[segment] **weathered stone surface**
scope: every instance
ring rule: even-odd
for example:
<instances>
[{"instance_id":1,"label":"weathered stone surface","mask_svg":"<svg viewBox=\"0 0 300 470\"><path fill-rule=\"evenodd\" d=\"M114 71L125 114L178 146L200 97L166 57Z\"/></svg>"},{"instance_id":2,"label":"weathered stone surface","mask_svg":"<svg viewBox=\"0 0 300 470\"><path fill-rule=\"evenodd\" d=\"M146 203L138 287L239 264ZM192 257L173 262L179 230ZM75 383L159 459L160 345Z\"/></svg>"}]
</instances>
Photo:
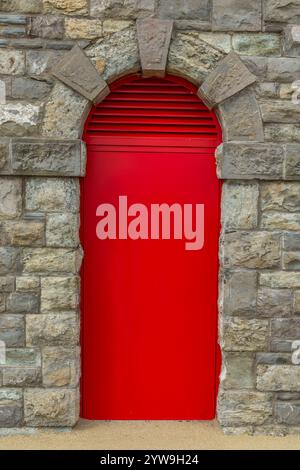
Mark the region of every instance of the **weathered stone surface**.
<instances>
[{"instance_id":1,"label":"weathered stone surface","mask_svg":"<svg viewBox=\"0 0 300 470\"><path fill-rule=\"evenodd\" d=\"M244 143L223 143L218 147L216 155L217 161L218 176L223 179L281 179L283 175L284 149L278 145L268 144Z\"/></svg>"},{"instance_id":2,"label":"weathered stone surface","mask_svg":"<svg viewBox=\"0 0 300 470\"><path fill-rule=\"evenodd\" d=\"M28 389L24 393L24 416L26 425L31 426L74 426L78 420L79 412L79 394L77 390L67 390Z\"/></svg>"},{"instance_id":3,"label":"weathered stone surface","mask_svg":"<svg viewBox=\"0 0 300 470\"><path fill-rule=\"evenodd\" d=\"M24 272L31 273L41 273L48 272L46 273L64 272L73 273L77 271L77 251L60 248L25 248L23 252L23 260Z\"/></svg>"},{"instance_id":4,"label":"weathered stone surface","mask_svg":"<svg viewBox=\"0 0 300 470\"><path fill-rule=\"evenodd\" d=\"M258 353L256 356L256 363L259 365L276 365L291 364L291 354L285 353Z\"/></svg>"},{"instance_id":5,"label":"weathered stone surface","mask_svg":"<svg viewBox=\"0 0 300 470\"><path fill-rule=\"evenodd\" d=\"M21 425L23 417L23 395L22 391L16 389L10 388L6 389L1 387L0 392L0 427L12 427Z\"/></svg>"},{"instance_id":6,"label":"weathered stone surface","mask_svg":"<svg viewBox=\"0 0 300 470\"><path fill-rule=\"evenodd\" d=\"M296 25L289 25L285 28L284 41L284 48L287 55L291 57L299 57L300 53L300 26ZM299 15L299 20L300 18L300 13ZM300 9L300 5L299 3L299 7Z\"/></svg>"},{"instance_id":7,"label":"weathered stone surface","mask_svg":"<svg viewBox=\"0 0 300 470\"><path fill-rule=\"evenodd\" d=\"M88 0L43 0L43 6L45 12L54 13L62 13L68 15L68 14L73 15L84 15L88 14Z\"/></svg>"},{"instance_id":8,"label":"weathered stone surface","mask_svg":"<svg viewBox=\"0 0 300 470\"><path fill-rule=\"evenodd\" d=\"M266 78L268 81L281 82L292 82L300 78L300 58L289 58L281 57L279 58L271 57L267 59L267 71Z\"/></svg>"},{"instance_id":9,"label":"weathered stone surface","mask_svg":"<svg viewBox=\"0 0 300 470\"><path fill-rule=\"evenodd\" d=\"M0 143L0 171L6 170L9 165L9 161L8 163L9 157L9 143L8 139L2 139Z\"/></svg>"},{"instance_id":10,"label":"weathered stone surface","mask_svg":"<svg viewBox=\"0 0 300 470\"><path fill-rule=\"evenodd\" d=\"M34 293L28 293L14 292L9 295L7 299L7 311L13 313L38 313L39 309L39 296Z\"/></svg>"},{"instance_id":11,"label":"weathered stone surface","mask_svg":"<svg viewBox=\"0 0 300 470\"><path fill-rule=\"evenodd\" d=\"M9 244L23 246L40 246L44 244L44 223L39 221L21 220L16 221L7 221L1 225L2 232L1 237L5 244Z\"/></svg>"},{"instance_id":12,"label":"weathered stone surface","mask_svg":"<svg viewBox=\"0 0 300 470\"><path fill-rule=\"evenodd\" d=\"M282 272L262 273L260 276L260 283L261 285L273 288L300 288L300 272L288 272L280 271Z\"/></svg>"},{"instance_id":13,"label":"weathered stone surface","mask_svg":"<svg viewBox=\"0 0 300 470\"><path fill-rule=\"evenodd\" d=\"M300 391L300 367L292 365L259 365L257 368L257 386L258 390L267 391Z\"/></svg>"},{"instance_id":14,"label":"weathered stone surface","mask_svg":"<svg viewBox=\"0 0 300 470\"><path fill-rule=\"evenodd\" d=\"M62 138L77 138L81 135L82 117L88 108L88 100L82 96L67 87L61 83L57 83L53 89L46 107L44 120L42 128L42 135L49 137Z\"/></svg>"},{"instance_id":15,"label":"weathered stone surface","mask_svg":"<svg viewBox=\"0 0 300 470\"><path fill-rule=\"evenodd\" d=\"M204 101L210 109L212 108L239 92L256 81L256 78L247 68L236 53L231 52L224 58L210 74L198 90L198 94Z\"/></svg>"},{"instance_id":16,"label":"weathered stone surface","mask_svg":"<svg viewBox=\"0 0 300 470\"><path fill-rule=\"evenodd\" d=\"M20 266L19 258L19 254L20 254L18 249L14 247L0 247L0 275L10 274L8 273L13 272L14 272L18 270Z\"/></svg>"},{"instance_id":17,"label":"weathered stone surface","mask_svg":"<svg viewBox=\"0 0 300 470\"><path fill-rule=\"evenodd\" d=\"M60 17L52 15L44 15L42 16L37 16L29 18L28 27L28 34L31 36L53 39L62 39L64 35L64 21L63 17Z\"/></svg>"},{"instance_id":18,"label":"weathered stone surface","mask_svg":"<svg viewBox=\"0 0 300 470\"><path fill-rule=\"evenodd\" d=\"M30 291L38 289L40 285L40 282L39 277L25 276L19 276L21 277L16 277L16 290L19 291Z\"/></svg>"},{"instance_id":19,"label":"weathered stone surface","mask_svg":"<svg viewBox=\"0 0 300 470\"><path fill-rule=\"evenodd\" d=\"M1 106L0 123L0 135L18 136L27 135L31 135L37 131L37 127L40 122L41 112L41 106L37 105L33 105L28 103L17 103L11 102Z\"/></svg>"},{"instance_id":20,"label":"weathered stone surface","mask_svg":"<svg viewBox=\"0 0 300 470\"><path fill-rule=\"evenodd\" d=\"M12 142L12 164L13 172L17 174L44 175L59 175L80 176L85 174L85 156L83 155L81 141L79 140L72 140L68 141L58 140L30 139L19 139Z\"/></svg>"},{"instance_id":21,"label":"weathered stone surface","mask_svg":"<svg viewBox=\"0 0 300 470\"><path fill-rule=\"evenodd\" d=\"M25 195L25 207L28 211L65 212L77 213L79 209L79 184L77 180L72 178L67 179L65 178L29 178L26 180Z\"/></svg>"},{"instance_id":22,"label":"weathered stone surface","mask_svg":"<svg viewBox=\"0 0 300 470\"><path fill-rule=\"evenodd\" d=\"M275 406L275 415L279 423L281 423L289 425L299 425L300 423L300 401L298 402L280 403L276 403Z\"/></svg>"},{"instance_id":23,"label":"weathered stone surface","mask_svg":"<svg viewBox=\"0 0 300 470\"><path fill-rule=\"evenodd\" d=\"M232 318L228 318L224 321L223 325L222 340L224 351L262 351L266 350L268 342L268 336L269 324L267 320L249 319L236 317Z\"/></svg>"},{"instance_id":24,"label":"weathered stone surface","mask_svg":"<svg viewBox=\"0 0 300 470\"><path fill-rule=\"evenodd\" d=\"M250 424L261 425L272 415L272 394L261 393L254 391L239 391L223 392L225 391L219 393L218 402L218 417L221 424L224 426Z\"/></svg>"},{"instance_id":25,"label":"weathered stone surface","mask_svg":"<svg viewBox=\"0 0 300 470\"><path fill-rule=\"evenodd\" d=\"M268 268L280 266L280 238L278 234L267 232L255 232L235 231L224 235L224 266L229 267L237 266L249 268Z\"/></svg>"},{"instance_id":26,"label":"weathered stone surface","mask_svg":"<svg viewBox=\"0 0 300 470\"><path fill-rule=\"evenodd\" d=\"M109 89L106 83L98 73L95 67L83 51L78 45L75 45L71 51L66 55L63 58L52 71L52 74L61 81L82 95L87 99L96 103L98 103L104 99L109 93Z\"/></svg>"},{"instance_id":27,"label":"weathered stone surface","mask_svg":"<svg viewBox=\"0 0 300 470\"><path fill-rule=\"evenodd\" d=\"M60 61L65 54L65 51L53 50L45 50L41 51L35 50L27 50L26 53L26 70L29 75L36 76L47 75L52 68Z\"/></svg>"},{"instance_id":28,"label":"weathered stone surface","mask_svg":"<svg viewBox=\"0 0 300 470\"><path fill-rule=\"evenodd\" d=\"M300 143L300 125L290 124L266 124L264 127L265 139L266 141L275 142L295 142Z\"/></svg>"},{"instance_id":29,"label":"weathered stone surface","mask_svg":"<svg viewBox=\"0 0 300 470\"><path fill-rule=\"evenodd\" d=\"M0 218L10 219L19 216L21 212L22 206L22 201L21 197L22 185L21 179L14 177L5 177L0 179Z\"/></svg>"},{"instance_id":30,"label":"weathered stone surface","mask_svg":"<svg viewBox=\"0 0 300 470\"><path fill-rule=\"evenodd\" d=\"M281 392L277 394L276 395L277 399L281 401L295 400L299 400L300 398L300 393L294 392Z\"/></svg>"},{"instance_id":31,"label":"weathered stone surface","mask_svg":"<svg viewBox=\"0 0 300 470\"><path fill-rule=\"evenodd\" d=\"M293 341L291 340L282 340L274 339L276 340L271 340L270 345L270 351L276 352L289 353L291 358L292 349L292 345Z\"/></svg>"},{"instance_id":32,"label":"weathered stone surface","mask_svg":"<svg viewBox=\"0 0 300 470\"><path fill-rule=\"evenodd\" d=\"M42 377L40 368L31 367L27 367L21 366L23 367L3 367L3 386L26 387L33 387L41 385Z\"/></svg>"},{"instance_id":33,"label":"weathered stone surface","mask_svg":"<svg viewBox=\"0 0 300 470\"><path fill-rule=\"evenodd\" d=\"M224 182L222 190L222 226L223 230L240 229L249 229L257 227L258 195L259 197L258 184L256 183L240 183Z\"/></svg>"},{"instance_id":34,"label":"weathered stone surface","mask_svg":"<svg viewBox=\"0 0 300 470\"><path fill-rule=\"evenodd\" d=\"M183 32L177 32L171 43L169 52L167 68L168 72L188 77L197 83L201 83L212 69L217 65L219 61L225 54L219 50L215 48L200 38L201 33L194 31L187 31Z\"/></svg>"},{"instance_id":35,"label":"weathered stone surface","mask_svg":"<svg viewBox=\"0 0 300 470\"><path fill-rule=\"evenodd\" d=\"M254 362L254 358L253 354L244 354L238 353L226 353L223 364L223 373L224 377L222 381L222 387L225 389L248 389L254 388L255 381L254 380L254 372L253 368Z\"/></svg>"},{"instance_id":36,"label":"weathered stone surface","mask_svg":"<svg viewBox=\"0 0 300 470\"><path fill-rule=\"evenodd\" d=\"M219 50L222 52L229 53L231 50L231 38L230 34L226 33L208 32L202 32L200 33L199 34L199 39L207 43L214 48Z\"/></svg>"},{"instance_id":37,"label":"weathered stone surface","mask_svg":"<svg viewBox=\"0 0 300 470\"><path fill-rule=\"evenodd\" d=\"M1 276L0 279L0 292L11 292L14 290L15 278L11 276Z\"/></svg>"},{"instance_id":38,"label":"weathered stone surface","mask_svg":"<svg viewBox=\"0 0 300 470\"><path fill-rule=\"evenodd\" d=\"M279 229L284 230L300 230L300 213L287 213L271 212L267 212L262 215L261 223L261 227L265 229L270 229L275 230Z\"/></svg>"},{"instance_id":39,"label":"weathered stone surface","mask_svg":"<svg viewBox=\"0 0 300 470\"><path fill-rule=\"evenodd\" d=\"M271 320L271 334L273 339L279 338L290 339L294 339L296 340L300 338L300 318L276 318Z\"/></svg>"},{"instance_id":40,"label":"weathered stone surface","mask_svg":"<svg viewBox=\"0 0 300 470\"><path fill-rule=\"evenodd\" d=\"M116 19L108 19L103 21L103 34L111 34L133 26L134 24L132 21Z\"/></svg>"},{"instance_id":41,"label":"weathered stone surface","mask_svg":"<svg viewBox=\"0 0 300 470\"><path fill-rule=\"evenodd\" d=\"M103 18L117 18L132 19L148 17L154 13L156 4L155 0L120 0L116 2L115 0L91 0L90 4L90 8L91 16Z\"/></svg>"},{"instance_id":42,"label":"weathered stone surface","mask_svg":"<svg viewBox=\"0 0 300 470\"><path fill-rule=\"evenodd\" d=\"M10 12L35 13L38 13L42 11L42 0L1 0L1 11Z\"/></svg>"},{"instance_id":43,"label":"weathered stone surface","mask_svg":"<svg viewBox=\"0 0 300 470\"><path fill-rule=\"evenodd\" d=\"M17 77L12 79L12 87L11 94L13 98L18 99L25 99L32 100L39 99L39 100L43 99L50 93L51 89L51 85L43 81L35 80L30 78L24 77Z\"/></svg>"},{"instance_id":44,"label":"weathered stone surface","mask_svg":"<svg viewBox=\"0 0 300 470\"><path fill-rule=\"evenodd\" d=\"M269 82L262 82L254 84L254 87L256 95L261 98L277 98L278 96L278 91L279 87L275 83Z\"/></svg>"},{"instance_id":45,"label":"weathered stone surface","mask_svg":"<svg viewBox=\"0 0 300 470\"><path fill-rule=\"evenodd\" d=\"M66 346L64 347L75 345L78 343L79 333L79 327L77 314L73 313L57 313L59 314L45 313L47 314L31 315L26 315L26 342L27 346Z\"/></svg>"},{"instance_id":46,"label":"weathered stone surface","mask_svg":"<svg viewBox=\"0 0 300 470\"><path fill-rule=\"evenodd\" d=\"M294 298L294 302L293 307L295 316L296 315L300 315L300 291L295 291Z\"/></svg>"},{"instance_id":47,"label":"weathered stone surface","mask_svg":"<svg viewBox=\"0 0 300 470\"><path fill-rule=\"evenodd\" d=\"M284 269L299 270L300 272L300 252L298 251L299 252L291 251L293 252L283 254L283 267ZM300 228L300 224L299 222L299 226Z\"/></svg>"},{"instance_id":48,"label":"weathered stone surface","mask_svg":"<svg viewBox=\"0 0 300 470\"><path fill-rule=\"evenodd\" d=\"M78 385L80 372L79 373L80 365L80 349L77 347L73 349L69 349L61 347L44 347L42 355L43 385L46 387L63 387L68 386L75 387Z\"/></svg>"},{"instance_id":49,"label":"weathered stone surface","mask_svg":"<svg viewBox=\"0 0 300 470\"><path fill-rule=\"evenodd\" d=\"M228 274L228 280L226 276L226 283L224 289L224 311L225 315L246 315L255 313L256 303L257 276L256 272L246 271L242 271L238 270Z\"/></svg>"},{"instance_id":50,"label":"weathered stone surface","mask_svg":"<svg viewBox=\"0 0 300 470\"><path fill-rule=\"evenodd\" d=\"M291 291L284 289L283 290L264 288L258 289L257 300L257 312L260 317L266 317L287 316L291 315L292 297Z\"/></svg>"},{"instance_id":51,"label":"weathered stone surface","mask_svg":"<svg viewBox=\"0 0 300 470\"><path fill-rule=\"evenodd\" d=\"M300 251L300 234L298 233L285 233L283 236L283 249L287 251Z\"/></svg>"},{"instance_id":52,"label":"weathered stone surface","mask_svg":"<svg viewBox=\"0 0 300 470\"><path fill-rule=\"evenodd\" d=\"M281 56L281 43L279 34L265 34L245 33L242 34L234 34L232 40L233 48L237 53L245 55L258 56Z\"/></svg>"},{"instance_id":53,"label":"weathered stone surface","mask_svg":"<svg viewBox=\"0 0 300 470\"><path fill-rule=\"evenodd\" d=\"M286 147L286 154L285 171L285 175L286 179L291 179L300 180L300 150L299 145L288 144Z\"/></svg>"},{"instance_id":54,"label":"weathered stone surface","mask_svg":"<svg viewBox=\"0 0 300 470\"><path fill-rule=\"evenodd\" d=\"M25 55L23 51L4 49L0 49L0 66L1 74L12 75L16 75L25 73Z\"/></svg>"},{"instance_id":55,"label":"weathered stone surface","mask_svg":"<svg viewBox=\"0 0 300 470\"><path fill-rule=\"evenodd\" d=\"M293 94L295 90L293 88L291 82L290 84L286 83L282 83L284 84L279 84L278 91L279 89L279 98L282 99L286 99L291 100L292 98L292 94Z\"/></svg>"},{"instance_id":56,"label":"weathered stone surface","mask_svg":"<svg viewBox=\"0 0 300 470\"><path fill-rule=\"evenodd\" d=\"M41 367L41 355L39 350L34 348L8 348L6 351L6 366L11 367Z\"/></svg>"},{"instance_id":57,"label":"weathered stone surface","mask_svg":"<svg viewBox=\"0 0 300 470\"><path fill-rule=\"evenodd\" d=\"M137 34L142 70L144 76L155 76L162 77L165 75L167 59L173 26L173 22L169 20L146 19L148 20L139 20L137 23Z\"/></svg>"},{"instance_id":58,"label":"weathered stone surface","mask_svg":"<svg viewBox=\"0 0 300 470\"><path fill-rule=\"evenodd\" d=\"M182 19L180 20L174 20L175 29L178 31L180 30L183 31L191 30L198 31L204 31L206 32L211 30L211 23L210 21L200 20L186 20Z\"/></svg>"},{"instance_id":59,"label":"weathered stone surface","mask_svg":"<svg viewBox=\"0 0 300 470\"><path fill-rule=\"evenodd\" d=\"M213 0L213 8L212 17L213 29L219 31L225 30L234 31L261 31L261 4L260 0Z\"/></svg>"},{"instance_id":60,"label":"weathered stone surface","mask_svg":"<svg viewBox=\"0 0 300 470\"><path fill-rule=\"evenodd\" d=\"M79 219L78 215L69 213L59 213L55 214L50 214L47 216L46 227L46 242L47 246L56 247L77 247L79 244Z\"/></svg>"},{"instance_id":61,"label":"weathered stone surface","mask_svg":"<svg viewBox=\"0 0 300 470\"><path fill-rule=\"evenodd\" d=\"M259 107L253 91L247 89L221 103L217 110L222 124L223 136L223 141L249 141L264 142L264 137L263 126Z\"/></svg>"},{"instance_id":62,"label":"weathered stone surface","mask_svg":"<svg viewBox=\"0 0 300 470\"><path fill-rule=\"evenodd\" d=\"M133 28L129 28L117 32L107 37L100 39L93 45L85 50L86 54L91 58L94 63L100 60L104 61L105 65L102 77L105 80L111 81L123 75L139 71L140 67L140 63L136 30Z\"/></svg>"},{"instance_id":63,"label":"weathered stone surface","mask_svg":"<svg viewBox=\"0 0 300 470\"><path fill-rule=\"evenodd\" d=\"M0 340L5 342L6 348L24 347L25 342L25 333L24 316L16 314L0 314Z\"/></svg>"},{"instance_id":64,"label":"weathered stone surface","mask_svg":"<svg viewBox=\"0 0 300 470\"><path fill-rule=\"evenodd\" d=\"M261 113L262 111L262 117L264 122L283 123L300 123L300 106L296 106L292 102L285 100L268 100L260 103Z\"/></svg>"},{"instance_id":65,"label":"weathered stone surface","mask_svg":"<svg viewBox=\"0 0 300 470\"><path fill-rule=\"evenodd\" d=\"M293 0L292 2L288 0L264 0L264 17L265 21L270 22L285 23L296 22L294 23L300 22L300 0Z\"/></svg>"},{"instance_id":66,"label":"weathered stone surface","mask_svg":"<svg viewBox=\"0 0 300 470\"><path fill-rule=\"evenodd\" d=\"M68 310L77 309L79 302L79 283L77 277L47 277L41 279L41 311L45 312L61 310Z\"/></svg>"},{"instance_id":67,"label":"weathered stone surface","mask_svg":"<svg viewBox=\"0 0 300 470\"><path fill-rule=\"evenodd\" d=\"M210 19L210 10L211 4L210 0L164 0L159 3L158 15L162 18L169 19L185 19L209 21Z\"/></svg>"},{"instance_id":68,"label":"weathered stone surface","mask_svg":"<svg viewBox=\"0 0 300 470\"><path fill-rule=\"evenodd\" d=\"M293 182L289 183L285 182L271 182L269 183L262 183L261 188L261 207L263 211L284 211L293 212L299 210L300 202L300 183Z\"/></svg>"},{"instance_id":69,"label":"weathered stone surface","mask_svg":"<svg viewBox=\"0 0 300 470\"><path fill-rule=\"evenodd\" d=\"M73 39L94 39L98 38L102 36L102 23L100 20L80 19L71 18L65 20L66 37Z\"/></svg>"}]
</instances>

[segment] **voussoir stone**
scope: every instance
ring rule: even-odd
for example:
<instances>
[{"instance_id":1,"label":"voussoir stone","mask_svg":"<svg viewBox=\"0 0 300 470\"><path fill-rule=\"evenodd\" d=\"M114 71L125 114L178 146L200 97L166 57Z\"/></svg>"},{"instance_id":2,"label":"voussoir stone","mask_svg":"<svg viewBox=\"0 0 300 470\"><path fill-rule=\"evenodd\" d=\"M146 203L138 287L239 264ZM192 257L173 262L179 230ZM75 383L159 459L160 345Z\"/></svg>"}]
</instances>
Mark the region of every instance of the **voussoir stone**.
<instances>
[{"instance_id":1,"label":"voussoir stone","mask_svg":"<svg viewBox=\"0 0 300 470\"><path fill-rule=\"evenodd\" d=\"M255 82L256 78L248 69L236 53L230 52L224 59L220 61L216 68L210 73L197 92L199 96L207 105L211 109Z\"/></svg>"},{"instance_id":2,"label":"voussoir stone","mask_svg":"<svg viewBox=\"0 0 300 470\"><path fill-rule=\"evenodd\" d=\"M272 393L265 393L254 391L220 391L218 399L218 419L223 426L250 424L261 425L272 415Z\"/></svg>"},{"instance_id":3,"label":"voussoir stone","mask_svg":"<svg viewBox=\"0 0 300 470\"><path fill-rule=\"evenodd\" d=\"M79 394L77 390L64 389L60 390L42 389L26 389L24 393L24 417L26 425L31 426L45 427L54 426L74 426L78 420L79 412Z\"/></svg>"},{"instance_id":4,"label":"voussoir stone","mask_svg":"<svg viewBox=\"0 0 300 470\"><path fill-rule=\"evenodd\" d=\"M283 178L284 151L283 147L279 145L258 143L247 143L232 142L221 144L218 148L216 153L217 161L218 176L223 179L273 179L277 180Z\"/></svg>"},{"instance_id":5,"label":"voussoir stone","mask_svg":"<svg viewBox=\"0 0 300 470\"><path fill-rule=\"evenodd\" d=\"M167 59L173 26L173 21L168 20L146 19L146 20L137 20L137 35L139 47L142 70L144 76L155 76L162 77L165 75Z\"/></svg>"},{"instance_id":6,"label":"voussoir stone","mask_svg":"<svg viewBox=\"0 0 300 470\"><path fill-rule=\"evenodd\" d=\"M47 175L58 175L83 176L85 172L85 161L84 154L80 140L73 140L67 141L59 140L29 139L14 139L12 143L12 166L14 174Z\"/></svg>"},{"instance_id":7,"label":"voussoir stone","mask_svg":"<svg viewBox=\"0 0 300 470\"><path fill-rule=\"evenodd\" d=\"M75 45L71 51L66 55L63 58L52 71L52 74L61 81L82 95L90 101L92 101L97 104L103 100L109 93L109 88L105 81L100 75L90 60L79 46Z\"/></svg>"}]
</instances>

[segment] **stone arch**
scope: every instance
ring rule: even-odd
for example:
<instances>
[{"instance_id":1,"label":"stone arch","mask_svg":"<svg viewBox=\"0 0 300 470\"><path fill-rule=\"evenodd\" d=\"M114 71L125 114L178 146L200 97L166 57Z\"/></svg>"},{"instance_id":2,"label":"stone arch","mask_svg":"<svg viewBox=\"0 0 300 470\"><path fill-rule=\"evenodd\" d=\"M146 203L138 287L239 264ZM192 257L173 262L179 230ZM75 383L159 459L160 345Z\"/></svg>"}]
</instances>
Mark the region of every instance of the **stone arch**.
<instances>
[{"instance_id":1,"label":"stone arch","mask_svg":"<svg viewBox=\"0 0 300 470\"><path fill-rule=\"evenodd\" d=\"M223 131L223 142L217 150L217 170L220 178L227 180L283 179L283 152L281 148L264 142L262 121L254 87L256 79L236 54L228 52L204 39L203 32L172 32L172 22L160 20L144 20L141 28L129 27L100 40L83 51L76 45L57 66L53 74L57 79L46 106L42 132L43 138L77 140L81 138L83 126L93 102L99 102L109 91L109 84L122 76L132 73L141 72L146 75L162 75L166 72L183 77L199 86L199 95L210 108L214 108L219 118ZM243 411L235 418L235 406L240 403L240 395L228 397L226 389L223 385L226 380L226 349L237 339L228 333L230 324L226 319L238 308L248 310L252 308L253 299L246 295L245 303L240 300L241 290L256 290L256 281L253 273L241 269L242 279L239 273L232 274L227 272L233 266L230 259L235 241L225 234L225 227L234 228L233 216L228 215L238 191L246 198L253 198L253 209L258 196L257 182L253 181L247 183L239 181L236 185L224 185L222 207L222 232L220 242L220 294L219 301L220 323L220 343L223 354L223 365L219 398L219 421L225 426L243 422ZM75 172L73 176L82 176L84 172L84 150L78 153L80 171ZM271 412L271 405L264 401L261 405L266 416ZM245 222L244 228L253 228L251 222L257 215L250 215L250 221ZM253 401L264 399L258 392L253 392ZM233 326L237 331L241 327L238 320ZM272 240L266 239L262 243L272 246ZM254 267L246 260L244 264L245 268ZM254 320L252 324L254 333L257 326ZM86 66L81 66L82 60Z\"/></svg>"}]
</instances>

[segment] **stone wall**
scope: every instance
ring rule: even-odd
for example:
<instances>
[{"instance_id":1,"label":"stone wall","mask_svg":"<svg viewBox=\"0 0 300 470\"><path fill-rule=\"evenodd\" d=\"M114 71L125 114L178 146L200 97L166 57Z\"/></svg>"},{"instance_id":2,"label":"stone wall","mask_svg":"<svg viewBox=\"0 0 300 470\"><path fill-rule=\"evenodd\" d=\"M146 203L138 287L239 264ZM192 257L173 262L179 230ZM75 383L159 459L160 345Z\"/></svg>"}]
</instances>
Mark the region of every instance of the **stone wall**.
<instances>
[{"instance_id":1,"label":"stone wall","mask_svg":"<svg viewBox=\"0 0 300 470\"><path fill-rule=\"evenodd\" d=\"M120 76L145 69L142 31L138 35L136 22L151 18L161 21L149 22L150 54L160 48L166 53L157 70L151 69L147 73L171 73L181 75L199 86L199 95L216 111L222 125L224 142L217 151L218 176L224 180L222 200L222 231L220 245L220 342L223 360L218 406L218 420L228 432L296 433L300 431L300 368L292 360L292 344L300 335L300 106L297 102L297 83L300 77L300 1L273 0L0 0L0 84L5 83L6 97L0 103L0 339L6 343L6 364L0 366L0 427L72 427L78 419L79 401L79 271L82 255L79 240L79 178L85 174L85 146L80 140L85 119L93 101L101 100L108 91L109 83ZM166 26L164 40L158 42L155 32L166 25L166 19L174 21L172 39ZM87 60L87 67L80 67L82 60Z\"/></svg>"}]
</instances>

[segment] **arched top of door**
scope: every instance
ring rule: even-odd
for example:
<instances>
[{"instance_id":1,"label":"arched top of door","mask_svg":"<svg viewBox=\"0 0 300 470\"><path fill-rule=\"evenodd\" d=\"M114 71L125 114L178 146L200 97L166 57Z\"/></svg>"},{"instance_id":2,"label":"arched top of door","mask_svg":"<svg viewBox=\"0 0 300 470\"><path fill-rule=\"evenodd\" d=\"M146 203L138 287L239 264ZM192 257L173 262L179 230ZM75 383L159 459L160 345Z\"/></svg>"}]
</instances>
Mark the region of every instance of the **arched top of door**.
<instances>
[{"instance_id":1,"label":"arched top of door","mask_svg":"<svg viewBox=\"0 0 300 470\"><path fill-rule=\"evenodd\" d=\"M110 85L110 93L102 102L92 107L85 125L83 138L89 145L130 146L135 146L186 147L197 149L202 148L215 148L222 142L222 133L221 128L214 112L210 110L197 95L197 87L181 77L167 75L163 78L143 78L139 73L121 78Z\"/></svg>"}]
</instances>

